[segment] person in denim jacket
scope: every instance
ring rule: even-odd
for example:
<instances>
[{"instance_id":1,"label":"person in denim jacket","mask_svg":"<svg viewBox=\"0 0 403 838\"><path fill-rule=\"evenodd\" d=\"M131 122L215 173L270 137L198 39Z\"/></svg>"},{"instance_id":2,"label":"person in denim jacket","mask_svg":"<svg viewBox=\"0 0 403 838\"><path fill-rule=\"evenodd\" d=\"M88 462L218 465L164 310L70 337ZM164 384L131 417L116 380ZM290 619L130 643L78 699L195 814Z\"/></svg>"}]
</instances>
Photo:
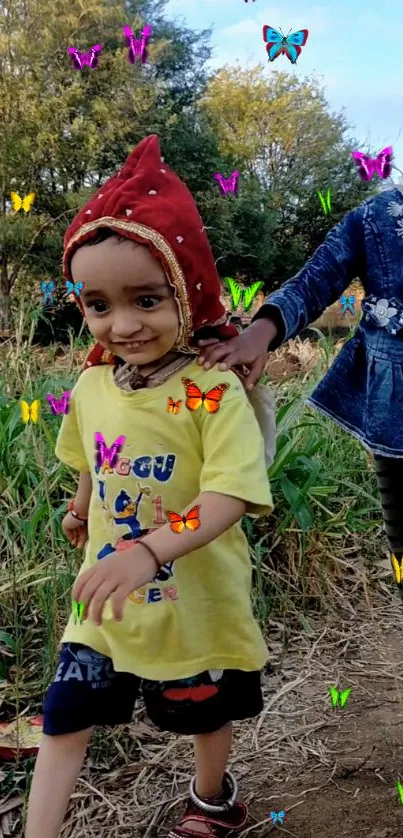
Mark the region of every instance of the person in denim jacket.
<instances>
[{"instance_id":1,"label":"person in denim jacket","mask_svg":"<svg viewBox=\"0 0 403 838\"><path fill-rule=\"evenodd\" d=\"M199 346L204 347L198 362L209 368L219 361L219 370L245 364L249 369L245 387L251 387L260 378L267 359L267 353L298 334L340 298L353 279L359 277L366 293L362 303L363 316L355 333L344 345L326 374L306 401L358 439L374 456L386 530L396 582L403 593L403 504L401 500L403 469L403 193L395 187L372 197L346 215L330 232L298 274L269 296L245 332L219 346L212 340L200 341Z\"/></svg>"}]
</instances>

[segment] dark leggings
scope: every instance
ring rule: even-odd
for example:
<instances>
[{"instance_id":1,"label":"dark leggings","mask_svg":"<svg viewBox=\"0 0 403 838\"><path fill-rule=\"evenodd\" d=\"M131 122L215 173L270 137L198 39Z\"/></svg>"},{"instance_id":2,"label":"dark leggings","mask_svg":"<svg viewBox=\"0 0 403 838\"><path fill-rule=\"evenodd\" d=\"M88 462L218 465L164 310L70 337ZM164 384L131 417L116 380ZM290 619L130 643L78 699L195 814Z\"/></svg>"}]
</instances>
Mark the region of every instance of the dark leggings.
<instances>
[{"instance_id":1,"label":"dark leggings","mask_svg":"<svg viewBox=\"0 0 403 838\"><path fill-rule=\"evenodd\" d=\"M403 556L403 459L387 457L383 457L375 455L374 459L382 507L386 533L391 551L400 562Z\"/></svg>"}]
</instances>

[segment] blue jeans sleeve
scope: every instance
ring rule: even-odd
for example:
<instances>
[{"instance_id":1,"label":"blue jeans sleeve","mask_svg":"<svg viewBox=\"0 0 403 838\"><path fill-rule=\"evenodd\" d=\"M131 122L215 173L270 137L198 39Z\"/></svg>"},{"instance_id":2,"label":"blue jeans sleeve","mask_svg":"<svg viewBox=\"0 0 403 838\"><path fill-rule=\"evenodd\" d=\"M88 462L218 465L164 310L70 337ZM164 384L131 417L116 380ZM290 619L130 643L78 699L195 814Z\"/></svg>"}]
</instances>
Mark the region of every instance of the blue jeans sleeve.
<instances>
[{"instance_id":1,"label":"blue jeans sleeve","mask_svg":"<svg viewBox=\"0 0 403 838\"><path fill-rule=\"evenodd\" d=\"M279 329L278 337L270 344L270 350L277 348L282 342L296 336L308 325L318 319L325 309L336 301L354 278L361 274L365 263L363 220L361 206L346 215L343 220L330 231L324 241L296 276L286 281L282 287L267 297L262 307L252 320L267 317L274 320Z\"/></svg>"}]
</instances>

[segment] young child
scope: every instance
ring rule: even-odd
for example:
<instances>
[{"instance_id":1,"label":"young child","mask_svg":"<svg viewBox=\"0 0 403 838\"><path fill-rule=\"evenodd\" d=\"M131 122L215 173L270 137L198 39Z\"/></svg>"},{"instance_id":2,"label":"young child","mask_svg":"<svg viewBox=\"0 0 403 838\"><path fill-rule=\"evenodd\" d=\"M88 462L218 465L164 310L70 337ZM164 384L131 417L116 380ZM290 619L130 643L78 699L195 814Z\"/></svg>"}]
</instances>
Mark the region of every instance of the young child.
<instances>
[{"instance_id":1,"label":"young child","mask_svg":"<svg viewBox=\"0 0 403 838\"><path fill-rule=\"evenodd\" d=\"M78 491L63 522L63 530L72 543L87 550L71 595L74 602L86 604L83 612L73 612L64 631L58 668L44 702L44 733L35 768L28 807L26 838L57 838L94 727L129 723L141 687L150 720L161 729L194 737L195 771L184 816L169 836L179 838L197 833L223 837L232 829L241 829L246 821L247 807L238 801L236 778L226 769L231 745L232 721L254 717L262 711L260 671L267 660L267 649L251 607L251 568L248 545L239 523L245 512L257 516L271 512L272 499L266 473L264 439L240 379L231 371L223 375L199 369L195 344L205 326L221 338L237 334L235 326L225 326L226 313L219 299L220 284L206 234L191 193L161 158L158 140L154 135L143 140L132 152L120 173L111 178L81 210L66 233L63 264L64 278L74 281L87 324L97 343L71 393L68 414L64 416L55 451L59 459L80 472Z\"/></svg>"},{"instance_id":2,"label":"young child","mask_svg":"<svg viewBox=\"0 0 403 838\"><path fill-rule=\"evenodd\" d=\"M353 337L347 341L324 377L307 401L360 440L374 456L392 565L397 585L403 594L403 517L402 512L403 450L403 195L399 187L382 192L346 215L341 223L334 227L300 272L267 298L248 329L225 345L213 346L214 338L198 343L207 347L198 360L207 370L219 362L219 370L225 370L243 363L251 368L245 386L252 386L259 379L267 359L267 352L276 349L282 342L294 337L322 314L325 309L336 301L355 277L360 277L366 296L362 303L363 316Z\"/></svg>"}]
</instances>

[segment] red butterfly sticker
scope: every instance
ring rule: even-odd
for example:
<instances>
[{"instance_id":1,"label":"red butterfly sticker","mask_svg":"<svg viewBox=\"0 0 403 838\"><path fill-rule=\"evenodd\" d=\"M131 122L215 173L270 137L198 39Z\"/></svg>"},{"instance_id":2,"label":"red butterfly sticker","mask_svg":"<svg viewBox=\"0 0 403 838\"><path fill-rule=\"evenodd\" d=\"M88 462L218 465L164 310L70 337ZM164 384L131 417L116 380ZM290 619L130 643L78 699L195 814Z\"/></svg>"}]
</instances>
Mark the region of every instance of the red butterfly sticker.
<instances>
[{"instance_id":1,"label":"red butterfly sticker","mask_svg":"<svg viewBox=\"0 0 403 838\"><path fill-rule=\"evenodd\" d=\"M218 412L224 394L231 386L227 383L220 384L205 393L200 390L196 383L186 378L181 378L186 390L186 407L192 411L196 411L203 404L207 412L213 414Z\"/></svg>"},{"instance_id":2,"label":"red butterfly sticker","mask_svg":"<svg viewBox=\"0 0 403 838\"><path fill-rule=\"evenodd\" d=\"M200 520L199 515L200 505L197 505L191 508L187 514L182 516L174 512L167 511L167 514L170 525L172 531L179 534L185 529L193 531L197 530L200 526Z\"/></svg>"},{"instance_id":3,"label":"red butterfly sticker","mask_svg":"<svg viewBox=\"0 0 403 838\"><path fill-rule=\"evenodd\" d=\"M176 403L170 396L168 399L167 412L176 415L179 411L181 407L182 403L182 400L178 400Z\"/></svg>"}]
</instances>

